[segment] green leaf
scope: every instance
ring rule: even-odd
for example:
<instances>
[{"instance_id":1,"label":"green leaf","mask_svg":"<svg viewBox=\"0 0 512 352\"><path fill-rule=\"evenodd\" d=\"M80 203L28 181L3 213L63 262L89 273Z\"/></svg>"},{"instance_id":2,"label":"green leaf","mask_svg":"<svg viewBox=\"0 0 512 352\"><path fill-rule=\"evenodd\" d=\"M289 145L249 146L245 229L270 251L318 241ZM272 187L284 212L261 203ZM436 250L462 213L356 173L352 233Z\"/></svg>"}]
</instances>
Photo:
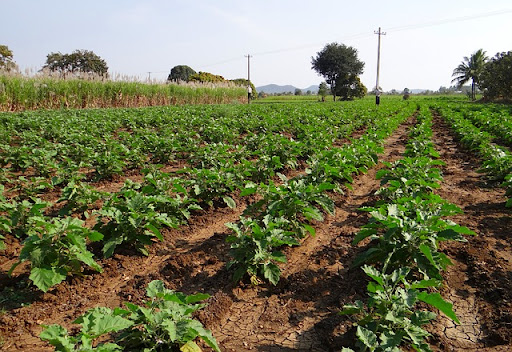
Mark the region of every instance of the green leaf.
<instances>
[{"instance_id":1,"label":"green leaf","mask_svg":"<svg viewBox=\"0 0 512 352\"><path fill-rule=\"evenodd\" d=\"M277 285L278 282L280 277L280 270L278 266L272 263L269 263L264 265L263 270L264 277L270 282L274 285Z\"/></svg>"},{"instance_id":2,"label":"green leaf","mask_svg":"<svg viewBox=\"0 0 512 352\"><path fill-rule=\"evenodd\" d=\"M231 209L235 209L236 208L236 204L234 200L231 197L227 196L223 196L223 199L227 206L231 208Z\"/></svg>"},{"instance_id":3,"label":"green leaf","mask_svg":"<svg viewBox=\"0 0 512 352\"><path fill-rule=\"evenodd\" d=\"M165 240L161 234L161 233L157 227L150 223L147 223L145 227L150 231L161 241Z\"/></svg>"},{"instance_id":4,"label":"green leaf","mask_svg":"<svg viewBox=\"0 0 512 352\"><path fill-rule=\"evenodd\" d=\"M106 258L108 258L112 256L116 247L121 244L122 244L124 240L122 236L117 235L114 235L104 241L103 249L102 250L105 257Z\"/></svg>"},{"instance_id":5,"label":"green leaf","mask_svg":"<svg viewBox=\"0 0 512 352\"><path fill-rule=\"evenodd\" d=\"M111 309L104 307L98 307L90 310L84 315L76 320L75 323L83 325L83 331L90 335L97 337L112 332L117 332L121 330L126 329L134 324L133 322L120 316L114 315Z\"/></svg>"},{"instance_id":6,"label":"green leaf","mask_svg":"<svg viewBox=\"0 0 512 352\"><path fill-rule=\"evenodd\" d=\"M439 268L436 262L433 257L430 247L425 244L421 244L419 247L420 250L429 261L434 267Z\"/></svg>"},{"instance_id":7,"label":"green leaf","mask_svg":"<svg viewBox=\"0 0 512 352\"><path fill-rule=\"evenodd\" d=\"M316 233L316 231L314 227L308 224L304 223L303 223L300 225L309 232L312 237L315 237Z\"/></svg>"},{"instance_id":8,"label":"green leaf","mask_svg":"<svg viewBox=\"0 0 512 352\"><path fill-rule=\"evenodd\" d=\"M401 350L397 348L401 343L404 333L403 331L395 331L397 332L389 331L384 331L380 336L381 342L380 347L384 349L382 350L389 351L395 351L395 347L397 351Z\"/></svg>"},{"instance_id":9,"label":"green leaf","mask_svg":"<svg viewBox=\"0 0 512 352\"><path fill-rule=\"evenodd\" d=\"M370 281L367 286L367 291L371 293L375 293L381 291L383 291L383 286L381 285L379 285L372 281Z\"/></svg>"},{"instance_id":10,"label":"green leaf","mask_svg":"<svg viewBox=\"0 0 512 352\"><path fill-rule=\"evenodd\" d=\"M365 273L382 286L384 286L383 274L373 267L371 266L366 265L362 268Z\"/></svg>"},{"instance_id":11,"label":"green leaf","mask_svg":"<svg viewBox=\"0 0 512 352\"><path fill-rule=\"evenodd\" d=\"M313 219L319 221L323 221L323 216L321 212L321 211L316 208L312 207L306 207L303 212L304 215L308 220Z\"/></svg>"},{"instance_id":12,"label":"green leaf","mask_svg":"<svg viewBox=\"0 0 512 352\"><path fill-rule=\"evenodd\" d=\"M101 266L93 259L93 254L90 252L86 250L87 251L82 251L75 254L77 259L89 266L98 272L102 272L103 271Z\"/></svg>"},{"instance_id":13,"label":"green leaf","mask_svg":"<svg viewBox=\"0 0 512 352\"><path fill-rule=\"evenodd\" d=\"M247 187L249 188L244 188L241 192L240 196L244 196L251 195L257 192L257 187Z\"/></svg>"},{"instance_id":14,"label":"green leaf","mask_svg":"<svg viewBox=\"0 0 512 352\"><path fill-rule=\"evenodd\" d=\"M423 289L431 287L438 287L442 284L440 280L434 279L431 279L427 280L420 280L422 281L412 283L410 287L412 289Z\"/></svg>"},{"instance_id":15,"label":"green leaf","mask_svg":"<svg viewBox=\"0 0 512 352\"><path fill-rule=\"evenodd\" d=\"M72 337L69 337L66 329L59 325L54 324L49 326L44 325L41 327L46 328L41 332L40 337L41 339L48 342L52 345L56 347L55 350L60 351L70 352L75 351L75 345Z\"/></svg>"},{"instance_id":16,"label":"green leaf","mask_svg":"<svg viewBox=\"0 0 512 352\"><path fill-rule=\"evenodd\" d=\"M353 245L356 245L364 239L368 237L376 234L377 232L375 229L371 228L363 228L357 233L352 242Z\"/></svg>"},{"instance_id":17,"label":"green leaf","mask_svg":"<svg viewBox=\"0 0 512 352\"><path fill-rule=\"evenodd\" d=\"M343 306L343 310L338 313L341 315L350 315L360 313L363 311L364 307L363 301L357 300L356 301L354 304L348 304Z\"/></svg>"},{"instance_id":18,"label":"green leaf","mask_svg":"<svg viewBox=\"0 0 512 352\"><path fill-rule=\"evenodd\" d=\"M370 262L375 259L375 257L379 256L381 254L382 250L376 247L371 247L366 251L358 255L352 263L351 266L352 268L357 267L361 265L366 262Z\"/></svg>"},{"instance_id":19,"label":"green leaf","mask_svg":"<svg viewBox=\"0 0 512 352\"><path fill-rule=\"evenodd\" d=\"M386 169L382 169L378 171L377 172L375 177L376 179L380 179L384 176L385 176L390 173L390 170Z\"/></svg>"},{"instance_id":20,"label":"green leaf","mask_svg":"<svg viewBox=\"0 0 512 352\"><path fill-rule=\"evenodd\" d=\"M242 265L237 263L233 263L233 265L237 264L238 266L235 270L233 274L233 281L235 281L236 282L241 280L245 275L245 274L249 274L252 275L247 265Z\"/></svg>"},{"instance_id":21,"label":"green leaf","mask_svg":"<svg viewBox=\"0 0 512 352\"><path fill-rule=\"evenodd\" d=\"M327 182L324 182L317 186L317 190L321 192L323 192L327 190L333 190L335 187L336 186L332 184Z\"/></svg>"},{"instance_id":22,"label":"green leaf","mask_svg":"<svg viewBox=\"0 0 512 352\"><path fill-rule=\"evenodd\" d=\"M99 232L95 231L92 231L88 232L87 236L91 242L96 242L101 241L104 237L104 235Z\"/></svg>"},{"instance_id":23,"label":"green leaf","mask_svg":"<svg viewBox=\"0 0 512 352\"><path fill-rule=\"evenodd\" d=\"M165 284L160 280L152 280L148 285L146 289L146 293L148 297L152 298L161 296L169 291L165 288Z\"/></svg>"},{"instance_id":24,"label":"green leaf","mask_svg":"<svg viewBox=\"0 0 512 352\"><path fill-rule=\"evenodd\" d=\"M66 279L67 271L63 268L52 268L36 267L31 269L31 273L29 277L37 287L44 292L47 292L49 288L61 282Z\"/></svg>"},{"instance_id":25,"label":"green leaf","mask_svg":"<svg viewBox=\"0 0 512 352\"><path fill-rule=\"evenodd\" d=\"M417 298L422 301L433 306L438 309L458 324L461 324L452 308L453 306L452 304L444 300L438 292L434 293L420 292Z\"/></svg>"},{"instance_id":26,"label":"green leaf","mask_svg":"<svg viewBox=\"0 0 512 352\"><path fill-rule=\"evenodd\" d=\"M174 320L170 319L165 319L167 320L163 321L161 325L165 330L169 336L170 341L174 343L176 341L177 337L177 328L176 323Z\"/></svg>"},{"instance_id":27,"label":"green leaf","mask_svg":"<svg viewBox=\"0 0 512 352\"><path fill-rule=\"evenodd\" d=\"M186 304L193 304L207 299L211 296L209 294L199 293L195 294L186 296L185 301Z\"/></svg>"},{"instance_id":28,"label":"green leaf","mask_svg":"<svg viewBox=\"0 0 512 352\"><path fill-rule=\"evenodd\" d=\"M287 261L286 255L280 251L274 251L272 254L272 259L278 262L282 263L286 263Z\"/></svg>"},{"instance_id":29,"label":"green leaf","mask_svg":"<svg viewBox=\"0 0 512 352\"><path fill-rule=\"evenodd\" d=\"M201 323L197 322L197 323L194 327L195 330L200 338L204 340L207 344L217 352L221 352L216 340L213 336L210 330L204 328Z\"/></svg>"},{"instance_id":30,"label":"green leaf","mask_svg":"<svg viewBox=\"0 0 512 352\"><path fill-rule=\"evenodd\" d=\"M457 225L455 225L450 228L457 232L461 234L470 235L476 235L476 233L468 228L468 227Z\"/></svg>"},{"instance_id":31,"label":"green leaf","mask_svg":"<svg viewBox=\"0 0 512 352\"><path fill-rule=\"evenodd\" d=\"M356 334L362 343L372 351L378 346L377 337L372 331L365 328L361 326L359 326L358 325Z\"/></svg>"},{"instance_id":32,"label":"green leaf","mask_svg":"<svg viewBox=\"0 0 512 352\"><path fill-rule=\"evenodd\" d=\"M414 325L420 326L424 325L428 323L432 320L436 318L436 314L434 312L426 311L417 311L411 316L411 320Z\"/></svg>"},{"instance_id":33,"label":"green leaf","mask_svg":"<svg viewBox=\"0 0 512 352\"><path fill-rule=\"evenodd\" d=\"M105 344L100 344L93 350L96 352L116 352L123 351L123 348L120 346L116 344L112 343L109 343Z\"/></svg>"}]
</instances>

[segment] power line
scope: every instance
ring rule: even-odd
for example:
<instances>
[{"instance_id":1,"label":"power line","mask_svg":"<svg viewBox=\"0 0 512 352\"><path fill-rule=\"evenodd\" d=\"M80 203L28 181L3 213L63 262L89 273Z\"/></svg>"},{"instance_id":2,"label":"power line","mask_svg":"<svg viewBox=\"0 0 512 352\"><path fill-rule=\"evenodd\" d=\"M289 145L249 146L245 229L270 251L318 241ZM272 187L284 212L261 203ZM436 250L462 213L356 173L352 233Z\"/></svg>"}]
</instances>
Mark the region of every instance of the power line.
<instances>
[{"instance_id":1,"label":"power line","mask_svg":"<svg viewBox=\"0 0 512 352\"><path fill-rule=\"evenodd\" d=\"M437 20L416 24L399 26L388 28L388 32L394 32L422 28L440 25L445 24L458 22L471 20L476 19L483 18L511 13L512 13L512 8L503 10L488 12L475 15L464 16L452 18Z\"/></svg>"},{"instance_id":2,"label":"power line","mask_svg":"<svg viewBox=\"0 0 512 352\"><path fill-rule=\"evenodd\" d=\"M512 9L502 9L504 10L499 10L472 15L436 20L429 21L421 23L391 27L386 30L389 32L394 32L410 30L423 28L452 23L466 21L483 18L507 14L512 13ZM309 48L316 47L320 45L324 45L325 41L321 42L311 43L303 45L260 52L253 53L253 56L262 56L278 54L286 52L296 51ZM242 57L237 57L213 63L197 66L200 68L206 68L242 60ZM338 39L340 41L370 37L372 34L366 32L344 36ZM168 71L148 72L145 73L163 73Z\"/></svg>"}]
</instances>

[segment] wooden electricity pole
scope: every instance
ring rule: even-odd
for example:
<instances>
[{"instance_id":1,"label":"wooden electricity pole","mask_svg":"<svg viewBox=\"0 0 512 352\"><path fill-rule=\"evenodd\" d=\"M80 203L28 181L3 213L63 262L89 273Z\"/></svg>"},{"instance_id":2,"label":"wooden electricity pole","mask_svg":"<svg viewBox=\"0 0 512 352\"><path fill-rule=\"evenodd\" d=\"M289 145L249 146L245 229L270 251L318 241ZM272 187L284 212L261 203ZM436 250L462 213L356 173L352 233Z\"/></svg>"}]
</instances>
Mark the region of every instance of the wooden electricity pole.
<instances>
[{"instance_id":1,"label":"wooden electricity pole","mask_svg":"<svg viewBox=\"0 0 512 352\"><path fill-rule=\"evenodd\" d=\"M378 31L374 31L374 33L378 35L378 47L377 66L376 89L376 104L379 105L380 101L380 88L379 84L380 68L380 55L381 39L381 35L386 35L386 33L381 31L381 27L379 27Z\"/></svg>"},{"instance_id":2,"label":"wooden electricity pole","mask_svg":"<svg viewBox=\"0 0 512 352\"><path fill-rule=\"evenodd\" d=\"M244 56L247 57L247 65L248 75L247 73L248 79L248 84L247 88L248 96L248 104L250 104L251 97L252 91L250 79L250 58L253 57L249 54Z\"/></svg>"}]
</instances>

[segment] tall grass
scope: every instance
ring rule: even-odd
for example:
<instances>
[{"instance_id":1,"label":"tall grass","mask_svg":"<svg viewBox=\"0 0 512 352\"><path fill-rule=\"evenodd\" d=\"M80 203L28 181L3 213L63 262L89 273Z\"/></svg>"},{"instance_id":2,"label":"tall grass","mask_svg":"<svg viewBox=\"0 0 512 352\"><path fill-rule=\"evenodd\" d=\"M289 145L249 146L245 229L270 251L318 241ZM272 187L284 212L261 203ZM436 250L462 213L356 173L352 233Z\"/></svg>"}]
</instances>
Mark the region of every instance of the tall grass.
<instances>
[{"instance_id":1,"label":"tall grass","mask_svg":"<svg viewBox=\"0 0 512 352\"><path fill-rule=\"evenodd\" d=\"M242 102L246 100L246 89L232 84L170 84L149 82L101 80L81 77L77 77L62 79L47 75L29 77L18 74L0 73L0 111L18 111L40 109L82 108L133 107L190 104L208 104Z\"/></svg>"}]
</instances>

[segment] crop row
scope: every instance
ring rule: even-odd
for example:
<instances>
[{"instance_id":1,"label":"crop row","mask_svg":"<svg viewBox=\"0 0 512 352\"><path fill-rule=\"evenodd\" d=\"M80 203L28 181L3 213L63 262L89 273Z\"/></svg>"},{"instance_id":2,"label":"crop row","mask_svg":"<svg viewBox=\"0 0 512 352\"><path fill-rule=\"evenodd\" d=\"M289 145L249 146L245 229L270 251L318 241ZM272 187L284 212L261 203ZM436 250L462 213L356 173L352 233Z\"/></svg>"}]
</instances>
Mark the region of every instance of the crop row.
<instances>
[{"instance_id":1,"label":"crop row","mask_svg":"<svg viewBox=\"0 0 512 352\"><path fill-rule=\"evenodd\" d=\"M120 191L110 194L101 193L84 181L81 173L71 174L70 179L59 180L59 176L54 176L50 179L40 177L28 180L22 176L6 182L11 188L8 193L17 194L10 199L3 198L0 207L3 232L12 233L25 243L17 264L26 261L31 261L31 280L44 291L65 279L69 273L81 272L80 262L100 272L100 266L93 261L91 252L86 250L86 242L102 241L104 257L110 257L119 245L134 247L142 253L147 254L146 247L155 238L163 240L160 229L164 227L176 227L185 222L193 211L222 202L231 207L236 206L231 194L238 189L246 188L246 182L266 182L287 167L296 167L298 159L308 155L311 171L308 177L318 179L319 177L339 184L363 163L361 154L367 153L374 148L363 143L361 147L353 147L338 155L327 149L325 144L316 144L279 138L287 143L276 144L275 134L271 133L259 138L258 148L249 147L253 140L247 137L245 146L236 150L234 145L224 149L217 143L198 146L196 151L188 150L190 162L200 167L185 167L173 175L162 172L154 165L142 170L144 177L141 183L133 182L128 179ZM50 188L60 189L61 195L57 202L60 207L56 213L53 204L39 200L36 196ZM85 228L82 221L71 216L76 214L85 219L92 214L96 217L96 225L91 229ZM349 132L361 123L361 119L353 119L354 125L345 124L345 131ZM243 154L240 149L248 149L255 153ZM111 158L122 158L118 155L111 154ZM353 163L345 162L351 158ZM328 179L324 174L329 172Z\"/></svg>"},{"instance_id":2,"label":"crop row","mask_svg":"<svg viewBox=\"0 0 512 352\"><path fill-rule=\"evenodd\" d=\"M487 173L492 180L499 182L507 189L507 195L512 196L512 155L507 147L499 145L493 142L494 139L499 138L503 140L507 138L507 127L506 119L504 119L502 133L495 127L491 129L489 126L496 125L497 121L490 117L486 128L483 130L475 125L471 120L464 116L471 115L468 110L460 109L455 109L450 106L442 105L435 108L448 123L459 138L462 144L470 150L476 152L483 162L481 172ZM512 198L507 201L507 206L512 206ZM493 135L485 130L492 130ZM482 123L478 123L483 127Z\"/></svg>"},{"instance_id":3,"label":"crop row","mask_svg":"<svg viewBox=\"0 0 512 352\"><path fill-rule=\"evenodd\" d=\"M91 110L62 113L40 112L0 115L2 122L0 129L0 161L4 169L47 178L50 174L66 180L79 172L89 172L90 179L101 180L152 164L162 164L184 161L191 167L205 168L216 167L225 160L227 154L236 155L238 160L258 158L262 153L280 157L282 164L292 166L297 163L297 158L305 158L313 148L329 148L335 140L343 139L354 130L363 126L370 121L370 113L357 112L351 108L340 110L284 107L277 109L266 106L256 107L250 110L244 106L161 108L131 110Z\"/></svg>"},{"instance_id":4,"label":"crop row","mask_svg":"<svg viewBox=\"0 0 512 352\"><path fill-rule=\"evenodd\" d=\"M247 111L251 116L233 112L230 107L219 107L205 113L195 109L188 117L178 115L164 119L152 110L137 110L142 116L125 116L116 111L111 119L100 116L104 111L76 112L74 116L29 113L0 116L5 122L2 133L8 137L0 148L5 168L1 175L0 204L0 235L17 237L23 244L18 261L11 267L10 274L24 261L30 264L30 280L44 292L73 274L82 275L86 266L97 271L103 270L90 248L100 246L103 257L107 258L120 248L132 247L147 255L147 247L156 239L163 241L162 228L176 227L186 222L191 215L208 206L237 206L232 196L239 189L243 196L257 192L265 198L268 203L257 203L250 207L258 224L269 225L260 214L273 211L272 223L282 219L280 230L298 237L315 232L309 220L320 220L321 212L313 206L291 208L287 214L278 214L305 193L317 200L324 196L326 211L332 209L332 202L322 193L327 190L340 190L353 173L363 171L375 162L380 139L401 119L411 114L410 106L400 104L373 116L356 113L351 107L342 112L329 108L303 110L289 107L277 114L268 107ZM82 337L70 337L62 327L49 327L42 336L59 349L74 343L85 345L101 336L87 320L103 321L118 332L115 322L129 316L103 310L90 312L77 320L83 327ZM144 175L139 183L127 179L119 191L108 193L97 190L89 181L128 171L132 167ZM174 148L160 155L169 157L169 163L179 157L186 166L168 174L161 170L162 165L154 165L152 158L161 148L147 149L149 139L161 137L160 142L170 142ZM297 168L300 164L307 165L306 173L301 177L276 183L271 180L281 173ZM357 129L366 128L366 135L342 148L332 147ZM99 164L91 162L90 155L107 165L104 169L115 170L112 174L98 172ZM61 194L55 203L37 198L49 192ZM92 217L96 220L93 227L85 226L84 220ZM235 263L237 243L232 241L232 253ZM129 309L131 318L136 316L135 308ZM141 330L140 324L132 323L136 330ZM120 161L118 166L108 160ZM109 144L108 150L100 149ZM135 159L142 162L131 164Z\"/></svg>"},{"instance_id":5,"label":"crop row","mask_svg":"<svg viewBox=\"0 0 512 352\"><path fill-rule=\"evenodd\" d=\"M425 339L430 335L423 327L436 317L434 311L421 309L424 304L436 308L458 323L458 319L452 309L452 304L445 301L434 289L442 285L442 272L451 262L447 256L439 250L439 242L448 240L465 241L464 234L474 234L470 230L442 218L461 213L460 209L433 193L442 179L438 166L443 165L431 140L432 132L432 116L424 104L417 116L418 123L411 130L403 158L392 164L386 162L387 168L379 171L376 176L381 180L382 187L378 192L382 198L375 206L361 209L370 212L371 219L354 238L353 244L357 245L366 239L370 240L367 250L358 256L352 266L363 266L362 269L371 279L367 287L368 300L366 304L360 301L344 306L341 314L358 316L357 327L358 346L365 351L400 351L399 346L409 346L418 351L432 351ZM347 352L352 350L343 348Z\"/></svg>"},{"instance_id":6,"label":"crop row","mask_svg":"<svg viewBox=\"0 0 512 352\"><path fill-rule=\"evenodd\" d=\"M475 126L492 135L494 140L505 143L510 147L512 144L512 119L511 110L503 106L489 104L491 105L459 106L450 105L450 108L457 112L461 112L465 118L472 122Z\"/></svg>"},{"instance_id":7,"label":"crop row","mask_svg":"<svg viewBox=\"0 0 512 352\"><path fill-rule=\"evenodd\" d=\"M257 184L248 182L240 195L244 196L258 194L260 200L250 205L246 210L237 224L227 224L234 234L227 239L231 246L232 261L228 265L235 268L234 279L238 280L248 273L252 283L258 283L265 279L276 285L280 276L280 270L277 263L287 262L281 250L283 246L297 246L306 235L316 235L311 221L324 221L324 213L334 214L334 203L328 192L335 191L341 192L343 187L350 184L353 176L365 171L376 164L378 159L377 154L382 151L383 140L402 122L412 114L411 109L405 109L394 116L376 120L374 125L368 129L362 137L342 147L320 152L315 156L315 160L305 172L288 180L283 174L279 185L273 182Z\"/></svg>"},{"instance_id":8,"label":"crop row","mask_svg":"<svg viewBox=\"0 0 512 352\"><path fill-rule=\"evenodd\" d=\"M262 182L272 177L278 172L295 168L301 161L312 160L318 150L328 150L337 139L343 138L356 129L372 123L370 117L350 115L355 111L333 112L328 109L319 110L312 114L306 114L310 109L290 109L283 111L266 107L252 112L251 116L233 114L230 107L222 107L205 112L191 106L191 115L185 116L179 109L148 109L134 110L131 115L117 111L108 111L112 116L104 117L105 110L76 112L80 118L57 114L55 119L47 112L3 116L5 123L3 132L9 136L0 150L3 165L0 180L14 197L10 205L5 205L3 211L11 210L12 227L16 228L27 215L16 215L30 212L32 207L41 208L36 197L49 191L61 191L59 215L70 215L74 212L84 213L99 201L105 200L109 195L101 195L86 181L99 179L128 171L126 165L139 159L138 166L153 170L157 165L141 161L149 156L161 155L157 160L178 158L187 166L172 174L172 185L162 192L173 192L175 197L182 198L191 196L203 205L211 205L215 202L222 201L235 205L228 195L248 181ZM154 135L174 147L167 149L145 142ZM123 128L132 130L124 133L124 140L115 139L116 131ZM88 166L93 168L95 177L88 177ZM172 113L165 119L160 115L164 112ZM86 157L89 149L93 159ZM240 133L246 135L242 140L238 137ZM391 110L381 116L395 112Z\"/></svg>"}]
</instances>

